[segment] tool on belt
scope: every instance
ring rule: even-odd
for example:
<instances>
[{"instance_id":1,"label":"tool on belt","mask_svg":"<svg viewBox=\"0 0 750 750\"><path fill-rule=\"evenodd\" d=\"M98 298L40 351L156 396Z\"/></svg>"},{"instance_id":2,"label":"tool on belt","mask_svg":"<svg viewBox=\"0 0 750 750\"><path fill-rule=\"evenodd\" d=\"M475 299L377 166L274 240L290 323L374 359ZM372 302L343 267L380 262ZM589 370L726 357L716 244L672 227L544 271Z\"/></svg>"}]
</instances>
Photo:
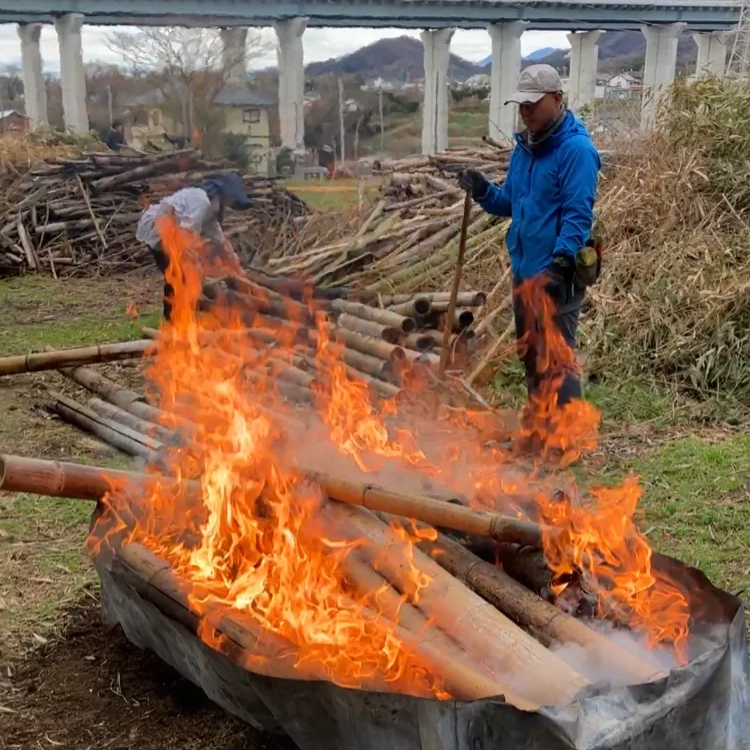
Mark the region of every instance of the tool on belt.
<instances>
[{"instance_id":1,"label":"tool on belt","mask_svg":"<svg viewBox=\"0 0 750 750\"><path fill-rule=\"evenodd\" d=\"M580 249L576 257L576 266L574 278L576 284L581 288L585 289L595 284L601 275L603 242L600 235L593 233L591 237L583 248Z\"/></svg>"}]
</instances>

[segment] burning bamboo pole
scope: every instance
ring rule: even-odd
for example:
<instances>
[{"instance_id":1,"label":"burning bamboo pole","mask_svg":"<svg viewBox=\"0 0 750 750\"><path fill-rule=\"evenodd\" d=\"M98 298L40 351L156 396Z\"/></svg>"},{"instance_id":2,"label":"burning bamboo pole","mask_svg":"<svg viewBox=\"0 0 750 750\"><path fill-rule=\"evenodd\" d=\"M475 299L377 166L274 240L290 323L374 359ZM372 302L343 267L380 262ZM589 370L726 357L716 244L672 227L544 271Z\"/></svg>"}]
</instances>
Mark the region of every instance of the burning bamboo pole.
<instances>
[{"instance_id":1,"label":"burning bamboo pole","mask_svg":"<svg viewBox=\"0 0 750 750\"><path fill-rule=\"evenodd\" d=\"M64 367L107 362L127 359L140 358L154 344L147 339L141 340L53 351L37 352L0 358L0 376L5 375L53 369Z\"/></svg>"},{"instance_id":2,"label":"burning bamboo pole","mask_svg":"<svg viewBox=\"0 0 750 750\"><path fill-rule=\"evenodd\" d=\"M510 541L537 548L541 547L542 535L541 528L536 524L518 519L489 512L473 510L464 506L420 496L396 492L368 484L333 477L316 472L313 476L331 498L347 504L360 506L372 510L419 520L434 526L447 528L473 535L489 537L499 541Z\"/></svg>"},{"instance_id":3,"label":"burning bamboo pole","mask_svg":"<svg viewBox=\"0 0 750 750\"><path fill-rule=\"evenodd\" d=\"M113 570L116 576L119 572L138 594L197 634L201 620L208 620L221 633L243 649L244 653L240 654L220 640L216 645L244 667L259 674L290 679L325 680L329 678L325 665L307 661L304 667L300 666L299 650L292 642L267 628L256 618L245 612L203 603L206 612L199 612L191 603L190 592L195 587L188 581L182 580L168 563L140 544L131 543L118 552ZM431 667L432 672L458 699L467 700L499 696L503 694L503 685L493 681L459 655L456 649L446 653L436 648L427 639L422 638L399 626L392 628L395 636ZM360 687L364 689L389 689L382 679L368 678ZM531 707L522 699L517 699L520 708ZM508 691L507 700L516 697ZM374 622L377 616L371 615Z\"/></svg>"},{"instance_id":4,"label":"burning bamboo pole","mask_svg":"<svg viewBox=\"0 0 750 750\"><path fill-rule=\"evenodd\" d=\"M627 652L617 644L543 599L490 563L484 561L441 533L436 541L422 540L418 546L442 567L530 633L544 645L573 643L584 648L584 660L603 666L611 664L611 671L627 684L640 684L667 677L660 669L650 664L634 653Z\"/></svg>"},{"instance_id":5,"label":"burning bamboo pole","mask_svg":"<svg viewBox=\"0 0 750 750\"><path fill-rule=\"evenodd\" d=\"M158 485L163 486L179 482L176 479L161 475L157 476L143 473L11 455L7 454L0 454L0 491L30 493L58 497L91 500L99 500L115 487L123 489L134 494L149 494ZM190 490L197 493L201 490L197 482L186 482Z\"/></svg>"},{"instance_id":6,"label":"burning bamboo pole","mask_svg":"<svg viewBox=\"0 0 750 750\"><path fill-rule=\"evenodd\" d=\"M407 597L418 592L414 585L412 565L429 578L429 584L419 590L414 604L463 647L471 657L477 658L501 680L508 683L521 697L537 706L566 704L589 683L582 676L542 646L491 605L458 581L417 548L411 555L405 542L377 518L360 509L350 508L345 511L357 532L369 541L360 548L360 553Z\"/></svg>"}]
</instances>

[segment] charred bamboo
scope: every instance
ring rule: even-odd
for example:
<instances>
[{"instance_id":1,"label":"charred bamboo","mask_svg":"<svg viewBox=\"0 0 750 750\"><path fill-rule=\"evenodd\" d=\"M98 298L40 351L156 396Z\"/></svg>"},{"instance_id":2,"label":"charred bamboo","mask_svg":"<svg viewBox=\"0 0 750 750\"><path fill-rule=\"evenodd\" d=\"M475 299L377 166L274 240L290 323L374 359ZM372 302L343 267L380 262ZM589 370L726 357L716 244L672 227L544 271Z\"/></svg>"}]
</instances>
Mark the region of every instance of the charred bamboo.
<instances>
[{"instance_id":1,"label":"charred bamboo","mask_svg":"<svg viewBox=\"0 0 750 750\"><path fill-rule=\"evenodd\" d=\"M414 599L414 604L440 628L460 644L471 657L481 659L482 663L497 674L501 674L512 690L534 706L567 704L588 683L583 677L536 641L496 609L454 578L418 549L410 550L410 545L377 518L360 509L348 508L346 513L357 532L367 540L358 550L374 567L406 596ZM414 567L430 579L424 587L415 586Z\"/></svg>"},{"instance_id":2,"label":"charred bamboo","mask_svg":"<svg viewBox=\"0 0 750 750\"><path fill-rule=\"evenodd\" d=\"M666 676L661 670L634 654L626 651L591 628L567 614L529 590L500 569L476 556L456 542L441 534L435 542L423 541L419 543L420 549L432 557L446 570L529 632L544 645L574 643L584 648L583 658L603 669L610 664L608 671L627 684L639 684L662 678Z\"/></svg>"}]
</instances>

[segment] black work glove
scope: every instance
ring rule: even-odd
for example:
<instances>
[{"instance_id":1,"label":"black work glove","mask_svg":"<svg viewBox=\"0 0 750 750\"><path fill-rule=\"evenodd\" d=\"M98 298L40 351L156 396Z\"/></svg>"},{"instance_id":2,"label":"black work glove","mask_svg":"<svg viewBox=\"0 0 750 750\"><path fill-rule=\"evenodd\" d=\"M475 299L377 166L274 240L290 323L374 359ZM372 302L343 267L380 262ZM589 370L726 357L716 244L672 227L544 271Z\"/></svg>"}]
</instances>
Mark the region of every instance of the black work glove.
<instances>
[{"instance_id":1,"label":"black work glove","mask_svg":"<svg viewBox=\"0 0 750 750\"><path fill-rule=\"evenodd\" d=\"M546 272L546 291L559 307L569 302L573 292L573 282L576 268L574 259L563 255L555 255L550 266Z\"/></svg>"},{"instance_id":2,"label":"black work glove","mask_svg":"<svg viewBox=\"0 0 750 750\"><path fill-rule=\"evenodd\" d=\"M477 170L469 169L460 173L458 181L460 188L469 192L475 200L480 200L485 197L489 189L490 184L486 177Z\"/></svg>"}]
</instances>

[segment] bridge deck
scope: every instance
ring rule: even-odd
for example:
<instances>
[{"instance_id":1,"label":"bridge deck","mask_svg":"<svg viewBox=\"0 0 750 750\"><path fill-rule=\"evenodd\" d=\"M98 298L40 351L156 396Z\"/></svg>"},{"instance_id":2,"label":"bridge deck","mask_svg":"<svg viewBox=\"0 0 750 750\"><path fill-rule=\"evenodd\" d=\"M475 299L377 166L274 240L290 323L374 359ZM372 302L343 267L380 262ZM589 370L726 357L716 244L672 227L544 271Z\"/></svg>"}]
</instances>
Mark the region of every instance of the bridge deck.
<instances>
[{"instance_id":1,"label":"bridge deck","mask_svg":"<svg viewBox=\"0 0 750 750\"><path fill-rule=\"evenodd\" d=\"M529 24L528 29L637 29L643 24L685 23L687 28L695 30L716 30L732 28L739 21L740 0L688 0L648 3L638 0L597 0L593 2L502 0L24 0L0 0L0 23L51 22L54 15L73 12L86 14L86 23L100 25L266 26L276 21L301 16L308 17L309 25L326 27L481 28L487 24L522 20Z\"/></svg>"}]
</instances>

